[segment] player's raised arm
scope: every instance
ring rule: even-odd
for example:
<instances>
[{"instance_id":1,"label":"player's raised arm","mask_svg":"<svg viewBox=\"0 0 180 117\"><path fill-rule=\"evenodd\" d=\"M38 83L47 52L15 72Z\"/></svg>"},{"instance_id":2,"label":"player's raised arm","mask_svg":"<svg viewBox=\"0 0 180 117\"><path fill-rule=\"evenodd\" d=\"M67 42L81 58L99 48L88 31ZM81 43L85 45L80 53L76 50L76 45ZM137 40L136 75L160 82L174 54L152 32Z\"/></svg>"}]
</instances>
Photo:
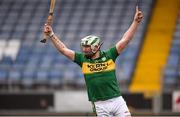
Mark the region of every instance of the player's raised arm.
<instances>
[{"instance_id":1,"label":"player's raised arm","mask_svg":"<svg viewBox=\"0 0 180 117\"><path fill-rule=\"evenodd\" d=\"M118 53L121 53L124 48L126 47L129 42L133 37L137 29L137 28L141 21L143 17L143 16L142 12L138 9L138 6L136 6L136 11L133 22L132 23L128 30L127 30L121 39L116 45L116 46Z\"/></svg>"},{"instance_id":2,"label":"player's raised arm","mask_svg":"<svg viewBox=\"0 0 180 117\"><path fill-rule=\"evenodd\" d=\"M45 23L44 29L44 33L49 36L49 37L53 44L57 49L58 51L67 57L72 60L74 60L75 54L76 53L72 50L66 47L66 46L54 33L51 26L46 24Z\"/></svg>"}]
</instances>

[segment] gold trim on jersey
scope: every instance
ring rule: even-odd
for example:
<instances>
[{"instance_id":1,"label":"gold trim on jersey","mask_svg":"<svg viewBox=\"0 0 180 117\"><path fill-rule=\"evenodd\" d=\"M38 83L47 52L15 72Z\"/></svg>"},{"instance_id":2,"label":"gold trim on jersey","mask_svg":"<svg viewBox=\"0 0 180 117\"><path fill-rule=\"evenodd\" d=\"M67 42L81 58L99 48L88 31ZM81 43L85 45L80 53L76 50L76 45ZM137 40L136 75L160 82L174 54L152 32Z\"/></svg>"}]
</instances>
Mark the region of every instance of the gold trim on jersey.
<instances>
[{"instance_id":1,"label":"gold trim on jersey","mask_svg":"<svg viewBox=\"0 0 180 117\"><path fill-rule=\"evenodd\" d=\"M115 64L113 60L111 59L106 62L96 63L92 63L84 62L82 65L82 70L83 74L88 74L100 72L110 71L115 69Z\"/></svg>"}]
</instances>

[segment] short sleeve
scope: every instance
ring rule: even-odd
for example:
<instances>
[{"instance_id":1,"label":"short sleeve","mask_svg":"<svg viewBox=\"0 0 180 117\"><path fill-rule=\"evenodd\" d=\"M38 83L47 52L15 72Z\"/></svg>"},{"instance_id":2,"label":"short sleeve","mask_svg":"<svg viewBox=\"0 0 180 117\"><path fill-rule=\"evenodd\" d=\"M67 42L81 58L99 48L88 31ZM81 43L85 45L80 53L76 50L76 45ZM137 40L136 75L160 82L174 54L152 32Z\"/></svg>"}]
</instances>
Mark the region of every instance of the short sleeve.
<instances>
[{"instance_id":1,"label":"short sleeve","mask_svg":"<svg viewBox=\"0 0 180 117\"><path fill-rule=\"evenodd\" d=\"M112 58L114 62L119 55L115 46L106 51L107 55L110 56L111 60Z\"/></svg>"},{"instance_id":2,"label":"short sleeve","mask_svg":"<svg viewBox=\"0 0 180 117\"><path fill-rule=\"evenodd\" d=\"M80 66L82 66L83 54L81 53L75 52L75 57L74 62L78 64Z\"/></svg>"}]
</instances>

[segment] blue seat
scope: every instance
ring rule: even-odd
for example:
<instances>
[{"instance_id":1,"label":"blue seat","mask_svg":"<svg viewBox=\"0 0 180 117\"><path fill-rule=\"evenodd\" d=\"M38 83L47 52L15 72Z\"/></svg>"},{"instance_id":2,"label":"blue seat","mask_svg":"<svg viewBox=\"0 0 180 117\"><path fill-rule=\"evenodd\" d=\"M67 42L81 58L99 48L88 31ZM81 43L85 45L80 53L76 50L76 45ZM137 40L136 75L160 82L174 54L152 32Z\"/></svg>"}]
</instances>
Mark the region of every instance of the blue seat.
<instances>
[{"instance_id":1,"label":"blue seat","mask_svg":"<svg viewBox=\"0 0 180 117\"><path fill-rule=\"evenodd\" d=\"M36 74L35 79L36 84L43 84L41 85L46 84L49 82L48 75L48 71L46 70L41 69L43 70L37 70L35 74Z\"/></svg>"},{"instance_id":2,"label":"blue seat","mask_svg":"<svg viewBox=\"0 0 180 117\"><path fill-rule=\"evenodd\" d=\"M167 67L165 70L165 76L172 77L176 77L176 68L174 67Z\"/></svg>"},{"instance_id":3,"label":"blue seat","mask_svg":"<svg viewBox=\"0 0 180 117\"><path fill-rule=\"evenodd\" d=\"M169 85L173 85L172 86L176 84L176 77L170 76L165 76L164 81L165 79L164 84L165 86Z\"/></svg>"},{"instance_id":4,"label":"blue seat","mask_svg":"<svg viewBox=\"0 0 180 117\"><path fill-rule=\"evenodd\" d=\"M79 86L85 86L85 82L84 77L80 69L75 69L77 70L74 70L75 77L74 78L74 83Z\"/></svg>"},{"instance_id":5,"label":"blue seat","mask_svg":"<svg viewBox=\"0 0 180 117\"><path fill-rule=\"evenodd\" d=\"M3 69L0 69L0 84L7 84L8 75L8 71Z\"/></svg>"},{"instance_id":6,"label":"blue seat","mask_svg":"<svg viewBox=\"0 0 180 117\"><path fill-rule=\"evenodd\" d=\"M62 85L63 79L63 75L61 70L55 69L57 70L53 70L49 71L49 76L48 74L49 79L49 83L51 86L55 86Z\"/></svg>"},{"instance_id":7,"label":"blue seat","mask_svg":"<svg viewBox=\"0 0 180 117\"><path fill-rule=\"evenodd\" d=\"M22 76L22 85L26 87L32 87L35 83L35 68L34 70L30 69L27 69L23 71Z\"/></svg>"},{"instance_id":8,"label":"blue seat","mask_svg":"<svg viewBox=\"0 0 180 117\"><path fill-rule=\"evenodd\" d=\"M40 61L40 65L39 65L41 69L46 68L50 68L52 66L52 62L53 60L52 56L44 56Z\"/></svg>"},{"instance_id":9,"label":"blue seat","mask_svg":"<svg viewBox=\"0 0 180 117\"><path fill-rule=\"evenodd\" d=\"M16 84L18 84L16 83L20 84L22 75L21 72L21 71L14 69L12 70L10 70L9 73L9 77L8 77L11 82L11 83Z\"/></svg>"},{"instance_id":10,"label":"blue seat","mask_svg":"<svg viewBox=\"0 0 180 117\"><path fill-rule=\"evenodd\" d=\"M6 57L3 57L0 63L6 65L12 65L13 63L13 61L11 57L7 56L4 56Z\"/></svg>"},{"instance_id":11,"label":"blue seat","mask_svg":"<svg viewBox=\"0 0 180 117\"><path fill-rule=\"evenodd\" d=\"M173 67L177 66L178 65L178 61L179 57L177 54L170 54L169 56L167 65Z\"/></svg>"}]
</instances>

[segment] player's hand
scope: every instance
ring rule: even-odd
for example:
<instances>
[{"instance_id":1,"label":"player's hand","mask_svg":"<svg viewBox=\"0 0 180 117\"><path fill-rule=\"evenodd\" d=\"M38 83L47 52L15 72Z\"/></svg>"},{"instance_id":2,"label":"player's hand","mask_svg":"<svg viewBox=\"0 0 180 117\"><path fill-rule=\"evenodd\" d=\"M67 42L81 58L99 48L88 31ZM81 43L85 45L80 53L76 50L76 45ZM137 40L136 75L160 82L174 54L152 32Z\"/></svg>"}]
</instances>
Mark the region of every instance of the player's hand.
<instances>
[{"instance_id":1,"label":"player's hand","mask_svg":"<svg viewBox=\"0 0 180 117\"><path fill-rule=\"evenodd\" d=\"M52 27L49 25L45 24L44 27L44 34L49 37L51 37L54 33Z\"/></svg>"},{"instance_id":2,"label":"player's hand","mask_svg":"<svg viewBox=\"0 0 180 117\"><path fill-rule=\"evenodd\" d=\"M139 10L138 6L136 6L136 12L134 17L134 21L138 23L140 23L142 20L143 16L142 11Z\"/></svg>"}]
</instances>

